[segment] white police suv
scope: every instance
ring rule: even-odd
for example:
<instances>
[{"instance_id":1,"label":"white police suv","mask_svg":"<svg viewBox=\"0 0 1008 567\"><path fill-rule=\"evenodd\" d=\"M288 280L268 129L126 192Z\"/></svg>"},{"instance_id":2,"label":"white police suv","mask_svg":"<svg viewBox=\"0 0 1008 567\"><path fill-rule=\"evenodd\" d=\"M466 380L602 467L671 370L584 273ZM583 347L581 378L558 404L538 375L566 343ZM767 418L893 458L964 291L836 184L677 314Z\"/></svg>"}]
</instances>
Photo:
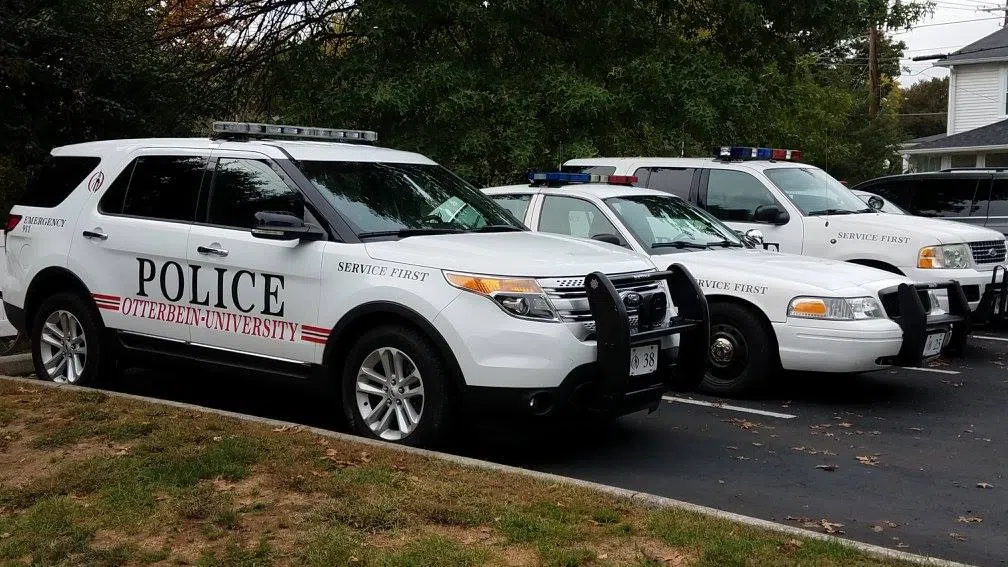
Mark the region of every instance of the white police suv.
<instances>
[{"instance_id":1,"label":"white police suv","mask_svg":"<svg viewBox=\"0 0 1008 567\"><path fill-rule=\"evenodd\" d=\"M873 268L837 261L749 248L746 239L704 211L669 193L632 187L634 177L560 173L532 173L531 184L487 188L484 192L535 230L605 241L651 255L657 266L675 262L687 267L695 276L708 298L711 324L708 371L703 383L704 389L717 394L741 395L765 383L775 369L829 372L860 372L896 365L916 366L951 346L960 348L968 330L968 307L963 299L955 307L956 313L943 312L927 286L915 285L908 278ZM945 281L944 288L961 297L958 283Z\"/></svg>"},{"instance_id":2,"label":"white police suv","mask_svg":"<svg viewBox=\"0 0 1008 567\"><path fill-rule=\"evenodd\" d=\"M719 147L714 158L596 158L568 160L563 166L564 171L594 174L637 176L637 185L674 194L700 206L736 230L756 231L768 249L858 263L906 276L918 283L944 282L950 279L960 282L970 306L977 311L977 319L990 319L1004 312L993 308L1008 299L1008 288L1004 285L1006 253L1005 236L994 230L938 219L878 213L820 168L800 163L800 151L749 147ZM939 299L947 306L946 293L938 293Z\"/></svg>"},{"instance_id":3,"label":"white police suv","mask_svg":"<svg viewBox=\"0 0 1008 567\"><path fill-rule=\"evenodd\" d=\"M422 155L368 146L374 132L217 122L213 138L100 141L57 148L8 218L5 231L7 276L2 288L7 318L30 333L37 375L50 380L78 383L94 381L114 360L179 360L293 377L322 376L340 385L344 413L357 433L411 445L436 442L459 412L479 403L513 407L535 415L581 410L617 415L658 406L672 362L677 379L701 381L708 330L706 301L691 275L678 265L659 273L644 256L602 244L532 233L476 189Z\"/></svg>"}]
</instances>

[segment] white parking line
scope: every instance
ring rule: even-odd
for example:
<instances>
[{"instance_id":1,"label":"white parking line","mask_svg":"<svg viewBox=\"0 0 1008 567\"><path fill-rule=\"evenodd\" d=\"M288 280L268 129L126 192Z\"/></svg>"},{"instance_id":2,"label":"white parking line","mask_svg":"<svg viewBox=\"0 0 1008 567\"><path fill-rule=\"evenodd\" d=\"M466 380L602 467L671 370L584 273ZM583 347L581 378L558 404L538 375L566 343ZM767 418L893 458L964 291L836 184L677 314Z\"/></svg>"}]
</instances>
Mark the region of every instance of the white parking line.
<instances>
[{"instance_id":1,"label":"white parking line","mask_svg":"<svg viewBox=\"0 0 1008 567\"><path fill-rule=\"evenodd\" d=\"M980 335L971 335L971 338L994 341L1008 342L1008 338L997 337Z\"/></svg>"},{"instance_id":2,"label":"white parking line","mask_svg":"<svg viewBox=\"0 0 1008 567\"><path fill-rule=\"evenodd\" d=\"M958 371L946 370L933 368L921 367L901 367L909 370L913 370L925 372L929 372L942 374L957 375L961 373Z\"/></svg>"},{"instance_id":3,"label":"white parking line","mask_svg":"<svg viewBox=\"0 0 1008 567\"><path fill-rule=\"evenodd\" d=\"M795 415L775 412L751 408L742 407L715 402L685 398L674 396L663 396L664 400L670 402L677 402L686 404L695 405L740 412L779 418L786 419L792 419L798 417Z\"/></svg>"}]
</instances>

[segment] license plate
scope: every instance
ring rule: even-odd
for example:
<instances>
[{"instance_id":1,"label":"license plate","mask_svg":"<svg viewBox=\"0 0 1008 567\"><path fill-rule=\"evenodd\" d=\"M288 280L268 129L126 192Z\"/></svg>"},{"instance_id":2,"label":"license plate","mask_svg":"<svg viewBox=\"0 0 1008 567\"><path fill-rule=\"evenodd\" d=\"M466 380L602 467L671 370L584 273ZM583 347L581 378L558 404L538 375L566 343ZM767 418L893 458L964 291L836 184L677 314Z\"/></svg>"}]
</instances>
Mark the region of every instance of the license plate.
<instances>
[{"instance_id":1,"label":"license plate","mask_svg":"<svg viewBox=\"0 0 1008 567\"><path fill-rule=\"evenodd\" d=\"M630 355L630 375L635 376L653 373L657 370L658 364L658 345L645 345L647 346L632 347Z\"/></svg>"},{"instance_id":2,"label":"license plate","mask_svg":"<svg viewBox=\"0 0 1008 567\"><path fill-rule=\"evenodd\" d=\"M945 336L944 331L939 333L929 334L927 337L923 352L923 356L928 357L940 354L944 342Z\"/></svg>"}]
</instances>

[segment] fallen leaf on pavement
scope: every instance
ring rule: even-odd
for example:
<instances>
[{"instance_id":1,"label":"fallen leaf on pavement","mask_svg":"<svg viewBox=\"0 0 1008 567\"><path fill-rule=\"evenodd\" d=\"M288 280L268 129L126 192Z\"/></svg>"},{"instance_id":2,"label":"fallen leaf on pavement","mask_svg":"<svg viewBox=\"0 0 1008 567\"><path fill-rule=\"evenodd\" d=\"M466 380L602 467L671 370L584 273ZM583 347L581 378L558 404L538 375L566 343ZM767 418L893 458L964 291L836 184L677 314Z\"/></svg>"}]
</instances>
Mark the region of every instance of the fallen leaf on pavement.
<instances>
[{"instance_id":1,"label":"fallen leaf on pavement","mask_svg":"<svg viewBox=\"0 0 1008 567\"><path fill-rule=\"evenodd\" d=\"M792 450L800 452L805 450L805 447L803 446L798 446L796 447L791 447Z\"/></svg>"},{"instance_id":2,"label":"fallen leaf on pavement","mask_svg":"<svg viewBox=\"0 0 1008 567\"><path fill-rule=\"evenodd\" d=\"M838 469L838 466L834 464L823 464L821 465L817 465L816 468L822 470L829 472L832 472Z\"/></svg>"},{"instance_id":3,"label":"fallen leaf on pavement","mask_svg":"<svg viewBox=\"0 0 1008 567\"><path fill-rule=\"evenodd\" d=\"M974 516L959 516L957 519L958 522L963 523L979 523L983 522L983 518Z\"/></svg>"},{"instance_id":4,"label":"fallen leaf on pavement","mask_svg":"<svg viewBox=\"0 0 1008 567\"><path fill-rule=\"evenodd\" d=\"M899 549L904 549L909 547L910 546L904 543L899 543L895 546Z\"/></svg>"},{"instance_id":5,"label":"fallen leaf on pavement","mask_svg":"<svg viewBox=\"0 0 1008 567\"><path fill-rule=\"evenodd\" d=\"M896 523L891 521L886 521L885 524L890 528L894 528L898 527L899 524Z\"/></svg>"},{"instance_id":6,"label":"fallen leaf on pavement","mask_svg":"<svg viewBox=\"0 0 1008 567\"><path fill-rule=\"evenodd\" d=\"M986 489L991 489L995 487L991 484L985 482L981 482L976 484L977 488Z\"/></svg>"},{"instance_id":7,"label":"fallen leaf on pavement","mask_svg":"<svg viewBox=\"0 0 1008 567\"><path fill-rule=\"evenodd\" d=\"M837 424L839 427L848 428L852 427L852 424L847 422L842 422Z\"/></svg>"},{"instance_id":8,"label":"fallen leaf on pavement","mask_svg":"<svg viewBox=\"0 0 1008 567\"><path fill-rule=\"evenodd\" d=\"M958 541L965 541L966 537L962 535L955 532L951 532L947 535L953 539L957 540Z\"/></svg>"},{"instance_id":9,"label":"fallen leaf on pavement","mask_svg":"<svg viewBox=\"0 0 1008 567\"><path fill-rule=\"evenodd\" d=\"M820 520L820 524L824 531L829 534L837 534L835 533L843 534L844 532L838 528L843 528L843 524L832 522L826 519Z\"/></svg>"},{"instance_id":10,"label":"fallen leaf on pavement","mask_svg":"<svg viewBox=\"0 0 1008 567\"><path fill-rule=\"evenodd\" d=\"M884 531L884 528L880 525L875 524L871 526L871 530L874 532L878 533Z\"/></svg>"},{"instance_id":11,"label":"fallen leaf on pavement","mask_svg":"<svg viewBox=\"0 0 1008 567\"><path fill-rule=\"evenodd\" d=\"M862 464L870 466L875 466L879 464L878 458L874 456L857 456L856 459Z\"/></svg>"}]
</instances>

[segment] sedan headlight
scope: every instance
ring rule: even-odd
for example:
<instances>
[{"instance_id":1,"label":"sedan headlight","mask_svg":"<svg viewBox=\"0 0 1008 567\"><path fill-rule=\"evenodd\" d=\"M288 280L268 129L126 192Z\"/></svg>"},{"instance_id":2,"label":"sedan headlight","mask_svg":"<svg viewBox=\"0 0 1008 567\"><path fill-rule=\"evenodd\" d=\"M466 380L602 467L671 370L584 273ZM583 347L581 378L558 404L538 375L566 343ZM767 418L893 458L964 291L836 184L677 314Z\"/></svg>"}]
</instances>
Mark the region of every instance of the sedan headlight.
<instances>
[{"instance_id":1,"label":"sedan headlight","mask_svg":"<svg viewBox=\"0 0 1008 567\"><path fill-rule=\"evenodd\" d=\"M964 244L930 246L923 248L919 251L918 262L918 268L923 269L960 269L969 267L971 254L970 248Z\"/></svg>"},{"instance_id":2,"label":"sedan headlight","mask_svg":"<svg viewBox=\"0 0 1008 567\"><path fill-rule=\"evenodd\" d=\"M525 278L499 277L449 272L444 272L444 276L449 284L457 288L484 296L490 299L508 314L518 318L543 321L557 321L559 318L537 282L533 279Z\"/></svg>"},{"instance_id":3,"label":"sedan headlight","mask_svg":"<svg viewBox=\"0 0 1008 567\"><path fill-rule=\"evenodd\" d=\"M807 318L829 320L860 320L884 318L885 314L877 299L870 297L840 298L819 297L796 297L791 301L788 311L789 317Z\"/></svg>"}]
</instances>

